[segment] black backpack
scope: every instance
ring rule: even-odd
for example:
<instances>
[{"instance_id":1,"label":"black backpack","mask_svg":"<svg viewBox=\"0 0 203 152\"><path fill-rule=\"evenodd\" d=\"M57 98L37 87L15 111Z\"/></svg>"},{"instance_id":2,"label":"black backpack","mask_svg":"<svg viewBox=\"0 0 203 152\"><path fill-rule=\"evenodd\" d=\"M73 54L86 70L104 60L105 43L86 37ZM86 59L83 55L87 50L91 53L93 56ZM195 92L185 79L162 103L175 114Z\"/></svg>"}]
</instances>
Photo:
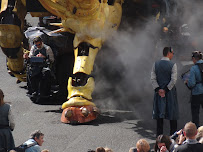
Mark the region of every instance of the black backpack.
<instances>
[{"instance_id":1,"label":"black backpack","mask_svg":"<svg viewBox=\"0 0 203 152\"><path fill-rule=\"evenodd\" d=\"M32 146L37 145L37 143L33 143L28 145L26 144L22 144L17 147L16 147L13 149L17 152L25 152L26 149L32 147Z\"/></svg>"},{"instance_id":2,"label":"black backpack","mask_svg":"<svg viewBox=\"0 0 203 152\"><path fill-rule=\"evenodd\" d=\"M198 66L201 73L202 82L203 84L203 63L196 63L197 67Z\"/></svg>"}]
</instances>

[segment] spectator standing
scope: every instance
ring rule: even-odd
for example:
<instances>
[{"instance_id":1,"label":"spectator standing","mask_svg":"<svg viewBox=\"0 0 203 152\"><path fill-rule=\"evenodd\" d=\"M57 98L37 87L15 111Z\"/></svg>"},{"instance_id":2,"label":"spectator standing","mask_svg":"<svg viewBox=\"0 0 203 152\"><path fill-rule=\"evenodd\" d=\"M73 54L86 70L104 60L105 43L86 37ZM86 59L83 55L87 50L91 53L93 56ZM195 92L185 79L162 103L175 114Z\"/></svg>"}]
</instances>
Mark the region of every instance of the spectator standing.
<instances>
[{"instance_id":1,"label":"spectator standing","mask_svg":"<svg viewBox=\"0 0 203 152\"><path fill-rule=\"evenodd\" d=\"M195 124L191 122L188 122L184 127L184 132L183 130L184 135L186 138L186 140L184 141L182 145L178 146L175 150L175 152L192 152L190 151L198 152L202 152L203 150L203 144L199 143L196 139L197 132L197 128Z\"/></svg>"},{"instance_id":2,"label":"spectator standing","mask_svg":"<svg viewBox=\"0 0 203 152\"><path fill-rule=\"evenodd\" d=\"M12 150L15 146L13 136L11 131L13 131L15 126L15 125L12 112L11 110L11 106L8 104L4 102L4 94L2 90L0 88L0 150L4 150L7 151Z\"/></svg>"},{"instance_id":3,"label":"spectator standing","mask_svg":"<svg viewBox=\"0 0 203 152\"><path fill-rule=\"evenodd\" d=\"M195 65L191 67L190 72L189 80L185 82L189 88L191 88L192 95L191 100L191 108L192 118L192 122L196 124L197 128L200 126L199 121L199 116L200 106L201 104L203 109L203 84L202 73L200 72L199 65L203 65L202 54L200 51L194 51L192 54L192 60Z\"/></svg>"},{"instance_id":4,"label":"spectator standing","mask_svg":"<svg viewBox=\"0 0 203 152\"><path fill-rule=\"evenodd\" d=\"M151 76L151 80L154 91L155 89L154 97L153 110L153 114L152 118L157 120L157 136L161 134L163 134L163 120L166 119L170 120L170 135L172 135L177 129L177 120L179 116L179 111L177 98L177 94L175 85L177 78L177 67L176 63L171 62L172 57L173 59L174 52L172 48L170 47L165 47L163 50L163 56L161 60L155 62L152 68Z\"/></svg>"}]
</instances>

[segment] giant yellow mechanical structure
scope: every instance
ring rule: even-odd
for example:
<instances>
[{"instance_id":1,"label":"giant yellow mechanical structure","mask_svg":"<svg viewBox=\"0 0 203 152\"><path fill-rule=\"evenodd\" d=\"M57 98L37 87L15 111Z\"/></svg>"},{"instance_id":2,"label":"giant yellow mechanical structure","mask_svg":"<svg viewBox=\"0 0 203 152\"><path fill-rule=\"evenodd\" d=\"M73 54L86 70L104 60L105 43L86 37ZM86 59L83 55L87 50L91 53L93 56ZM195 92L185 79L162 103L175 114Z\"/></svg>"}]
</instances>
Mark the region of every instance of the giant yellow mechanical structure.
<instances>
[{"instance_id":1,"label":"giant yellow mechanical structure","mask_svg":"<svg viewBox=\"0 0 203 152\"><path fill-rule=\"evenodd\" d=\"M68 83L68 94L67 101L62 106L63 112L60 120L65 123L84 123L96 119L99 113L98 109L92 101L92 97L91 95L94 89L94 80L91 76L96 55L101 48L103 43L118 27L120 23L122 14L122 4L124 0L116 0L110 5L108 4L108 0L38 0L41 4L48 12L61 18L62 23L54 25L62 27L54 32L70 32L76 34L73 42L75 58L73 73L73 77L70 77ZM26 81L26 76L23 63L23 53L24 49L22 46L23 35L24 19L27 13L26 6L26 0L1 0L1 13L0 36L0 45L4 53L7 57L7 66L18 79L22 81ZM47 13L39 12L32 12L31 15L37 17L47 16Z\"/></svg>"}]
</instances>

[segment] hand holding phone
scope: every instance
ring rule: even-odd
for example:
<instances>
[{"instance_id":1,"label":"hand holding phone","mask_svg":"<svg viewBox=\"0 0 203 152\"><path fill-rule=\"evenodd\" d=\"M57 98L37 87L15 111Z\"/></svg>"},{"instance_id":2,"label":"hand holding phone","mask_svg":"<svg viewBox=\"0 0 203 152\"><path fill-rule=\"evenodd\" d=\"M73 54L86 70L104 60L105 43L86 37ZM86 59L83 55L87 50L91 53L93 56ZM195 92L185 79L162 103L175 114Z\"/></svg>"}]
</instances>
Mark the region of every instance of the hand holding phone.
<instances>
[{"instance_id":1,"label":"hand holding phone","mask_svg":"<svg viewBox=\"0 0 203 152\"><path fill-rule=\"evenodd\" d=\"M161 152L166 152L167 150L166 146L161 146L160 151Z\"/></svg>"}]
</instances>

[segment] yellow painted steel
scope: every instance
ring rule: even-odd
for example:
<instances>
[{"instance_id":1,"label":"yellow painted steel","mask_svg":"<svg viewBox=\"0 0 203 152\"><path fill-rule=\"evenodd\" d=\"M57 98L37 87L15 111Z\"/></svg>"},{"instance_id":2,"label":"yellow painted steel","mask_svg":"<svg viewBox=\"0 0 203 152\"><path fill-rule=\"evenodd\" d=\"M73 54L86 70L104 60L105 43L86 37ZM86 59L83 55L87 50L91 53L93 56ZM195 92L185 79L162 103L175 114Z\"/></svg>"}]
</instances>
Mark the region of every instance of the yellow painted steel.
<instances>
[{"instance_id":1,"label":"yellow painted steel","mask_svg":"<svg viewBox=\"0 0 203 152\"><path fill-rule=\"evenodd\" d=\"M52 14L48 12L30 12L30 15L33 17L39 17L50 16Z\"/></svg>"},{"instance_id":2,"label":"yellow painted steel","mask_svg":"<svg viewBox=\"0 0 203 152\"><path fill-rule=\"evenodd\" d=\"M26 0L21 0L22 3L25 7L26 5Z\"/></svg>"},{"instance_id":3,"label":"yellow painted steel","mask_svg":"<svg viewBox=\"0 0 203 152\"><path fill-rule=\"evenodd\" d=\"M8 0L1 0L1 11L0 12L5 11L7 8L8 4Z\"/></svg>"},{"instance_id":4,"label":"yellow painted steel","mask_svg":"<svg viewBox=\"0 0 203 152\"><path fill-rule=\"evenodd\" d=\"M7 24L0 24L0 46L6 48L15 48L20 47L22 40L23 39L21 31L19 27L19 26Z\"/></svg>"},{"instance_id":5,"label":"yellow painted steel","mask_svg":"<svg viewBox=\"0 0 203 152\"><path fill-rule=\"evenodd\" d=\"M72 98L70 97L78 96L82 96L87 99L90 100L92 99L91 95L94 89L95 83L94 85L94 80L91 76L87 81L87 82L85 86L80 86L76 87L72 86L72 79L70 76L68 83L68 93L69 91L68 99Z\"/></svg>"},{"instance_id":6,"label":"yellow painted steel","mask_svg":"<svg viewBox=\"0 0 203 152\"><path fill-rule=\"evenodd\" d=\"M21 45L23 39L23 35L22 33L24 26L24 19L27 12L26 11L25 0L21 1L22 0L17 0L14 7L13 12L17 15L21 22L21 27L20 27L16 25L6 24L1 24L0 27L0 46L4 48L14 48L19 49L18 53L17 54L17 58L13 59L12 59L9 57L7 57L7 65L9 69L14 75L18 79L22 81L26 81L26 75L27 74L23 73L24 68L23 49ZM2 3L3 4L1 7L1 13L6 10L8 5L8 1L7 0L3 0Z\"/></svg>"},{"instance_id":7,"label":"yellow painted steel","mask_svg":"<svg viewBox=\"0 0 203 152\"><path fill-rule=\"evenodd\" d=\"M72 79L70 76L68 83L68 90L69 94L68 97L68 101L67 101L62 105L62 109L64 109L68 107L75 106L85 106L90 105L95 106L95 104L91 102L92 98L92 96L91 96L94 89L95 83L94 85L94 80L91 76L87 81L87 84L84 86L80 86L76 87L72 86Z\"/></svg>"},{"instance_id":8,"label":"yellow painted steel","mask_svg":"<svg viewBox=\"0 0 203 152\"><path fill-rule=\"evenodd\" d=\"M74 107L79 106L77 107L86 106L94 106L95 108L96 105L94 103L87 100L83 98L79 97L74 97L70 99L66 102L64 104L63 102L62 109L64 109L68 107Z\"/></svg>"},{"instance_id":9,"label":"yellow painted steel","mask_svg":"<svg viewBox=\"0 0 203 152\"><path fill-rule=\"evenodd\" d=\"M103 41L104 40L112 33L112 30L116 30L120 24L122 12L121 2L115 4L111 6L106 3L101 3L100 4L98 0L82 0L84 1L78 0L39 0L42 5L49 11L54 14L62 18L62 24L65 30L70 31L70 29L76 33L80 34L84 36L85 35L92 38L97 38L101 37Z\"/></svg>"},{"instance_id":10,"label":"yellow painted steel","mask_svg":"<svg viewBox=\"0 0 203 152\"><path fill-rule=\"evenodd\" d=\"M73 70L73 74L80 73L84 73L88 75L91 75L95 59L98 52L101 48L104 41L111 36L113 32L117 29L120 23L122 14L122 4L125 0L116 0L113 5L108 5L107 0L101 0L101 4L98 0L39 0L43 7L51 13L62 19L62 24L56 24L62 28L52 32L70 32L75 34L75 38L73 43L74 47L75 61ZM25 74L16 74L23 70L23 61L22 54L26 51L21 48L22 34L24 24L24 20L26 13L26 0L17 0L16 5L13 11L15 12L21 21L21 28L14 25L0 25L0 46L7 48L15 48L19 47L20 49L17 55L17 59L12 59L8 58L8 68L12 71L17 72L13 74L20 80L24 81L26 78ZM91 95L94 89L94 79L91 77L87 81L86 86L78 86L76 87L72 85L72 78L69 78L68 85L68 93L69 91L68 100L62 106L63 109L73 106L95 106L95 104L91 102L93 97ZM89 56L78 56L78 47L81 42L86 42L92 45L89 49ZM6 10L8 4L8 0L2 0L1 7L1 12ZM41 17L49 14L46 13L37 12L31 12L31 15L35 17Z\"/></svg>"},{"instance_id":11,"label":"yellow painted steel","mask_svg":"<svg viewBox=\"0 0 203 152\"><path fill-rule=\"evenodd\" d=\"M23 51L22 46L17 55L17 58L15 59L7 58L7 65L8 67L14 75L16 77L20 80L22 81L26 81L26 75L25 73L21 74L17 72L23 72L24 68L24 62L23 55ZM15 73L16 72L18 73Z\"/></svg>"},{"instance_id":12,"label":"yellow painted steel","mask_svg":"<svg viewBox=\"0 0 203 152\"><path fill-rule=\"evenodd\" d=\"M78 72L86 73L86 74L90 75L93 70L93 67L96 55L97 55L98 49L94 49L90 48L89 51L89 56L77 56L78 54L78 49L75 49L75 61L74 65L73 74L77 73Z\"/></svg>"},{"instance_id":13,"label":"yellow painted steel","mask_svg":"<svg viewBox=\"0 0 203 152\"><path fill-rule=\"evenodd\" d=\"M102 0L101 3L97 0L39 0L42 5L50 12L62 18L62 24L58 24L58 26L62 26L63 28L53 32L63 32L67 31L68 32L75 33L74 46L75 64L74 62L73 74L80 73L84 73L88 75L92 74L95 58L103 43L118 27L120 23L122 14L122 6L123 0L118 0L112 5L108 5L106 0ZM94 88L94 79L89 77L87 84L84 86L78 86L76 87L72 86L72 78L69 78L68 85L68 100L62 106L63 110L64 109L71 106L78 106L91 105L96 106L88 100L92 99L91 95ZM89 56L78 56L78 47L81 42L86 42L92 45L89 49Z\"/></svg>"}]
</instances>

